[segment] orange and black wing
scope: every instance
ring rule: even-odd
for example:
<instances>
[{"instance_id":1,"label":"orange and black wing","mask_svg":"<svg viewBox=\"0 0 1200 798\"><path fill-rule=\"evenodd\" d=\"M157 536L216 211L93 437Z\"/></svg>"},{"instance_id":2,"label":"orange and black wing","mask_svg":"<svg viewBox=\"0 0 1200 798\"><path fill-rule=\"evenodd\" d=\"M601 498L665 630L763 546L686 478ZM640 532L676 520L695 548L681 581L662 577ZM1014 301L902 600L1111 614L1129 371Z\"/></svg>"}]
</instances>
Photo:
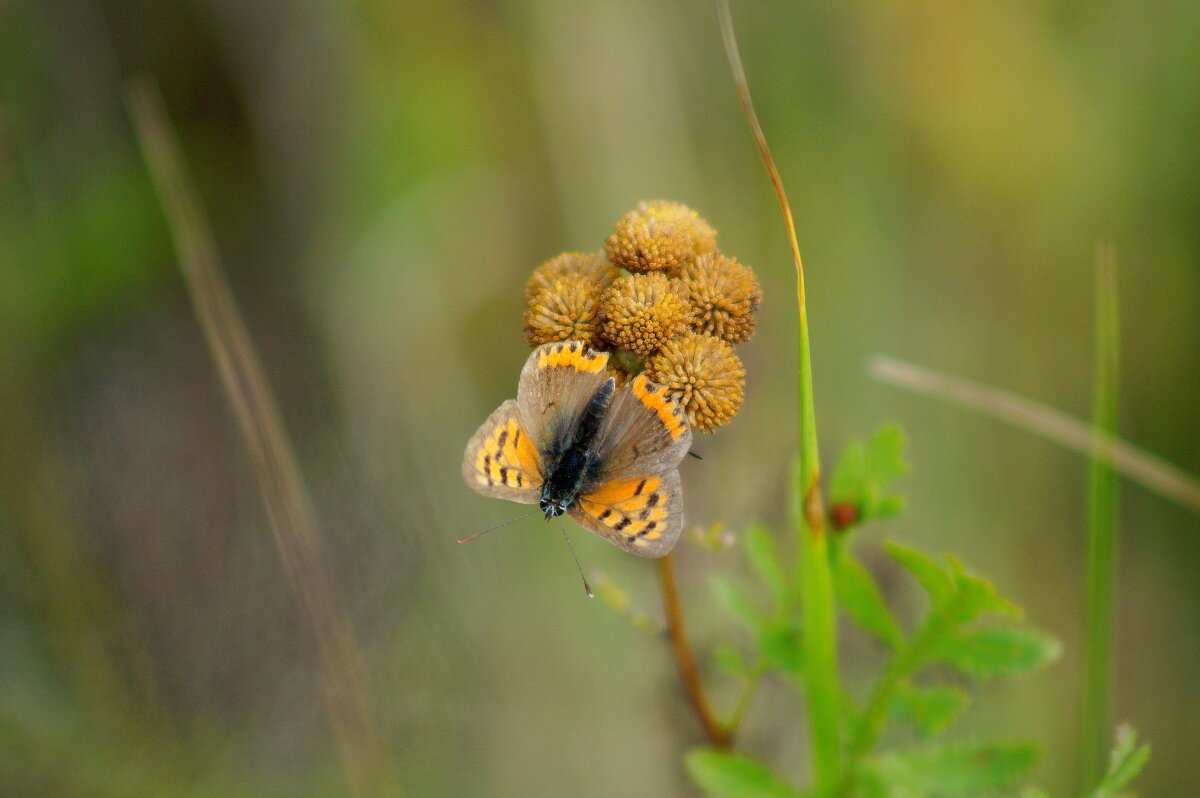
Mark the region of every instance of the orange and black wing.
<instances>
[{"instance_id":1,"label":"orange and black wing","mask_svg":"<svg viewBox=\"0 0 1200 798\"><path fill-rule=\"evenodd\" d=\"M568 514L581 525L633 554L653 558L662 557L674 547L683 527L682 491L678 471L672 470L661 474L620 478L600 484L597 488L577 499L568 509Z\"/></svg>"},{"instance_id":2,"label":"orange and black wing","mask_svg":"<svg viewBox=\"0 0 1200 798\"><path fill-rule=\"evenodd\" d=\"M519 417L516 400L507 400L494 411L470 440L465 451L462 469L464 479L471 488L481 494L523 503L536 503L539 499L543 480L541 460L537 447Z\"/></svg>"}]
</instances>

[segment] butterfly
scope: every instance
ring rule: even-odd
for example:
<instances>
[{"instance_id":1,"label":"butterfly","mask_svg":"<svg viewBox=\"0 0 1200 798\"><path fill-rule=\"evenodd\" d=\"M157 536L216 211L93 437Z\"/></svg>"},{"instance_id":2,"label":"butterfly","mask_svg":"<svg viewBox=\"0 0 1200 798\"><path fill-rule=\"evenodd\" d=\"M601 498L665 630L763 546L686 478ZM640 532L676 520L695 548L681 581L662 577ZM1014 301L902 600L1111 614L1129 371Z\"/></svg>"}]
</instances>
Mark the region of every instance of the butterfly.
<instances>
[{"instance_id":1,"label":"butterfly","mask_svg":"<svg viewBox=\"0 0 1200 798\"><path fill-rule=\"evenodd\" d=\"M468 441L461 470L467 485L481 494L539 506L547 520L565 513L582 526L631 553L646 557L662 557L672 549L683 527L682 489L677 466L691 446L691 430L682 407L642 373L617 390L615 379L607 374L608 353L594 351L577 341L544 344L533 351L521 371L516 399L503 402Z\"/></svg>"}]
</instances>

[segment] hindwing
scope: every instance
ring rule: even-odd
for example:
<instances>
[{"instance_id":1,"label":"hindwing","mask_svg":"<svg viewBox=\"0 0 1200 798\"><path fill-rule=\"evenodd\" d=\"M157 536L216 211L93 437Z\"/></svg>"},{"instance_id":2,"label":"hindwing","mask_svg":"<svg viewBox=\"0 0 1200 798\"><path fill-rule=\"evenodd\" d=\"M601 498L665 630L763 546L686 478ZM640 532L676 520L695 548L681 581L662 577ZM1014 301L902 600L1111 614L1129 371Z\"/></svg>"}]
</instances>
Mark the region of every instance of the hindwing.
<instances>
[{"instance_id":1,"label":"hindwing","mask_svg":"<svg viewBox=\"0 0 1200 798\"><path fill-rule=\"evenodd\" d=\"M568 509L568 514L582 526L631 553L646 557L661 557L670 551L677 541L683 526L682 492L679 473L673 470L662 474L628 477L605 482L578 498Z\"/></svg>"}]
</instances>

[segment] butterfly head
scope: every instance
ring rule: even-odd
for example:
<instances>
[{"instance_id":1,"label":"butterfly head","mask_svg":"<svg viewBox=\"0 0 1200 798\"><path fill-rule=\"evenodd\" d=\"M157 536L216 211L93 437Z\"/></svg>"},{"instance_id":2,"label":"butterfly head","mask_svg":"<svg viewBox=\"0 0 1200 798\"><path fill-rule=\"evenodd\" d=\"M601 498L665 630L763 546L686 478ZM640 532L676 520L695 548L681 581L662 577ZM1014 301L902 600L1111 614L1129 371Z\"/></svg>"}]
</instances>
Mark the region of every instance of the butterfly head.
<instances>
[{"instance_id":1,"label":"butterfly head","mask_svg":"<svg viewBox=\"0 0 1200 798\"><path fill-rule=\"evenodd\" d=\"M563 515L566 511L566 504L544 496L540 499L539 506L548 521L550 518Z\"/></svg>"}]
</instances>

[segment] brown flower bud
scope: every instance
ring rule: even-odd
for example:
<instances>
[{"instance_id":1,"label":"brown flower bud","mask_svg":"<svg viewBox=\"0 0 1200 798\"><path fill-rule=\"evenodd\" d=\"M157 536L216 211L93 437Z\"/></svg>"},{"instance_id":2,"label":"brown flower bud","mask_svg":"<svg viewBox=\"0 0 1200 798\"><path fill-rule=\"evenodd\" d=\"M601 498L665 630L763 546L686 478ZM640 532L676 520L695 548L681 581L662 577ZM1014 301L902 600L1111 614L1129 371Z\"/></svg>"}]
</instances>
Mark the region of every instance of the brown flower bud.
<instances>
[{"instance_id":1,"label":"brown flower bud","mask_svg":"<svg viewBox=\"0 0 1200 798\"><path fill-rule=\"evenodd\" d=\"M730 344L713 336L689 331L665 343L658 352L648 360L645 372L650 379L666 388L683 405L693 429L705 434L728 423L739 410L743 400L746 371Z\"/></svg>"}]
</instances>

